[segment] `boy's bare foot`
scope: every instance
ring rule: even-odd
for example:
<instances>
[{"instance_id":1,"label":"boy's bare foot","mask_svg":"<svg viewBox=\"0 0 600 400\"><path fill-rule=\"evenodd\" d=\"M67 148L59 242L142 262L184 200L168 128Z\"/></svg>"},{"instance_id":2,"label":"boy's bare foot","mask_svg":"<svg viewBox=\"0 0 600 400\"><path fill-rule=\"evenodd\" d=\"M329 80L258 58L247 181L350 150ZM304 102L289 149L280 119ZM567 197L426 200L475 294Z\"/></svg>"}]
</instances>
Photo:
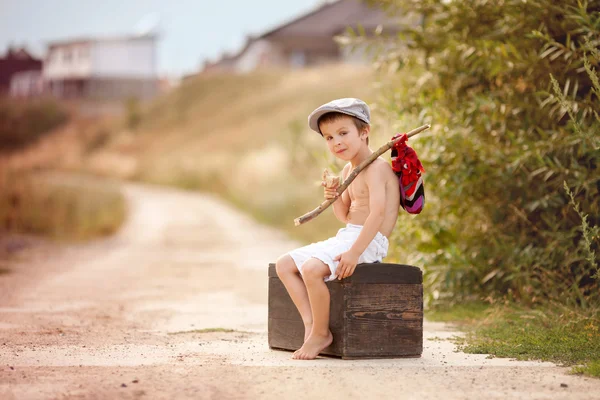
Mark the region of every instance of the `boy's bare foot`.
<instances>
[{"instance_id":1,"label":"boy's bare foot","mask_svg":"<svg viewBox=\"0 0 600 400\"><path fill-rule=\"evenodd\" d=\"M333 337L331 331L328 331L327 336L320 336L313 334L311 334L300 349L295 352L291 358L296 359L306 360L315 359L320 352L332 343Z\"/></svg>"},{"instance_id":2,"label":"boy's bare foot","mask_svg":"<svg viewBox=\"0 0 600 400\"><path fill-rule=\"evenodd\" d=\"M313 324L311 323L305 323L304 326L305 326L305 330L304 341L303 343L307 341L311 333Z\"/></svg>"}]
</instances>

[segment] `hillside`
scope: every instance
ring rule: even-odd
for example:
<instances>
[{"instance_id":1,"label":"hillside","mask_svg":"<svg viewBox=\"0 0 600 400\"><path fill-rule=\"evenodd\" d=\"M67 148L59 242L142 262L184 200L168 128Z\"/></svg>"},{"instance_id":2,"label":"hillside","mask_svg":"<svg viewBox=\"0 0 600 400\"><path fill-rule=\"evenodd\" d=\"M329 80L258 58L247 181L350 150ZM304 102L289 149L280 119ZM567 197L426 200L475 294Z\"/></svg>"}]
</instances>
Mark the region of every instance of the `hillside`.
<instances>
[{"instance_id":1,"label":"hillside","mask_svg":"<svg viewBox=\"0 0 600 400\"><path fill-rule=\"evenodd\" d=\"M293 219L318 205L322 200L322 190L315 182L319 181L323 168L328 167L334 171L341 168L327 152L320 136L309 130L306 123L307 115L317 106L337 97L360 97L369 103L375 99L373 72L366 68L343 66L329 66L304 70L259 72L240 76L226 75L198 76L149 106L136 117L139 121L134 130L112 134L109 144L91 158L89 166L94 171L142 181L216 193L251 213L260 220L287 230L300 240L309 240L335 232L339 227L329 212L301 228L293 227ZM373 125L373 146L392 135L381 122ZM373 120L378 121L378 109L373 107Z\"/></svg>"}]
</instances>

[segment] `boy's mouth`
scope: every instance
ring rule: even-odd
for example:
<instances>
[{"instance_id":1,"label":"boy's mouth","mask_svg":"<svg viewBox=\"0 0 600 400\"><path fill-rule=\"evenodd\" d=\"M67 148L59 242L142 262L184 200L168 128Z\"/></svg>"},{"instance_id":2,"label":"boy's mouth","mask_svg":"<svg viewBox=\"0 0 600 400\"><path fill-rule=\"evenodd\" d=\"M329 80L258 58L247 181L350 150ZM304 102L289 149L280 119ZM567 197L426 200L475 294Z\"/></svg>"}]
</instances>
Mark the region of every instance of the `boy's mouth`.
<instances>
[{"instance_id":1,"label":"boy's mouth","mask_svg":"<svg viewBox=\"0 0 600 400\"><path fill-rule=\"evenodd\" d=\"M346 150L344 149L340 149L342 150L336 150L336 153L339 154L340 154Z\"/></svg>"}]
</instances>

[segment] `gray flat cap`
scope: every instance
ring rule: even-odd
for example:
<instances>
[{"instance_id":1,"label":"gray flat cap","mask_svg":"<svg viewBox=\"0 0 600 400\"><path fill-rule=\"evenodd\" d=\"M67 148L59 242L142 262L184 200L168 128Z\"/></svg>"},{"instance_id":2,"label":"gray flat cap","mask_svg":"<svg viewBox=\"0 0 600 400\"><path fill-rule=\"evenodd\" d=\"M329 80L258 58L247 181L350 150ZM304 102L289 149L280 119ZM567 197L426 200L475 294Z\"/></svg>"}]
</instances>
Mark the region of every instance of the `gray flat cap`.
<instances>
[{"instance_id":1,"label":"gray flat cap","mask_svg":"<svg viewBox=\"0 0 600 400\"><path fill-rule=\"evenodd\" d=\"M319 128L318 123L319 118L325 114L331 112L337 112L349 115L357 118L367 124L370 124L370 110L367 104L362 100L355 98L344 98L340 99L337 99L322 105L316 109L309 115L308 120L309 127L316 132L322 135L322 133Z\"/></svg>"}]
</instances>

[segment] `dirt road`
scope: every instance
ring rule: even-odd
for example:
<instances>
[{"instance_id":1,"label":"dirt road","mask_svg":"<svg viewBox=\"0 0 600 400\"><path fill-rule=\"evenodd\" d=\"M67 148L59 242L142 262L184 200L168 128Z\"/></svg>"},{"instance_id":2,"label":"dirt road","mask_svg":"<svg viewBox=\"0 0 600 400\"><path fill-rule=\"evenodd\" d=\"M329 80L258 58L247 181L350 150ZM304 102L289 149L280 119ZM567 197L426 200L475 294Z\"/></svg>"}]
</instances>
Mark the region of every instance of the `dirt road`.
<instances>
[{"instance_id":1,"label":"dirt road","mask_svg":"<svg viewBox=\"0 0 600 400\"><path fill-rule=\"evenodd\" d=\"M210 196L127 184L124 189L129 202L130 217L124 229L113 238L86 245L54 247L40 246L0 268L0 378L0 399L285 399L289 398L372 399L587 399L600 398L600 380L568 375L567 370L548 363L520 362L458 353L447 339L455 334L442 324L426 324L424 353L421 359L347 361L331 358L303 361L290 360L290 352L270 350L267 345L267 264L296 244L278 232L261 226Z\"/></svg>"}]
</instances>

